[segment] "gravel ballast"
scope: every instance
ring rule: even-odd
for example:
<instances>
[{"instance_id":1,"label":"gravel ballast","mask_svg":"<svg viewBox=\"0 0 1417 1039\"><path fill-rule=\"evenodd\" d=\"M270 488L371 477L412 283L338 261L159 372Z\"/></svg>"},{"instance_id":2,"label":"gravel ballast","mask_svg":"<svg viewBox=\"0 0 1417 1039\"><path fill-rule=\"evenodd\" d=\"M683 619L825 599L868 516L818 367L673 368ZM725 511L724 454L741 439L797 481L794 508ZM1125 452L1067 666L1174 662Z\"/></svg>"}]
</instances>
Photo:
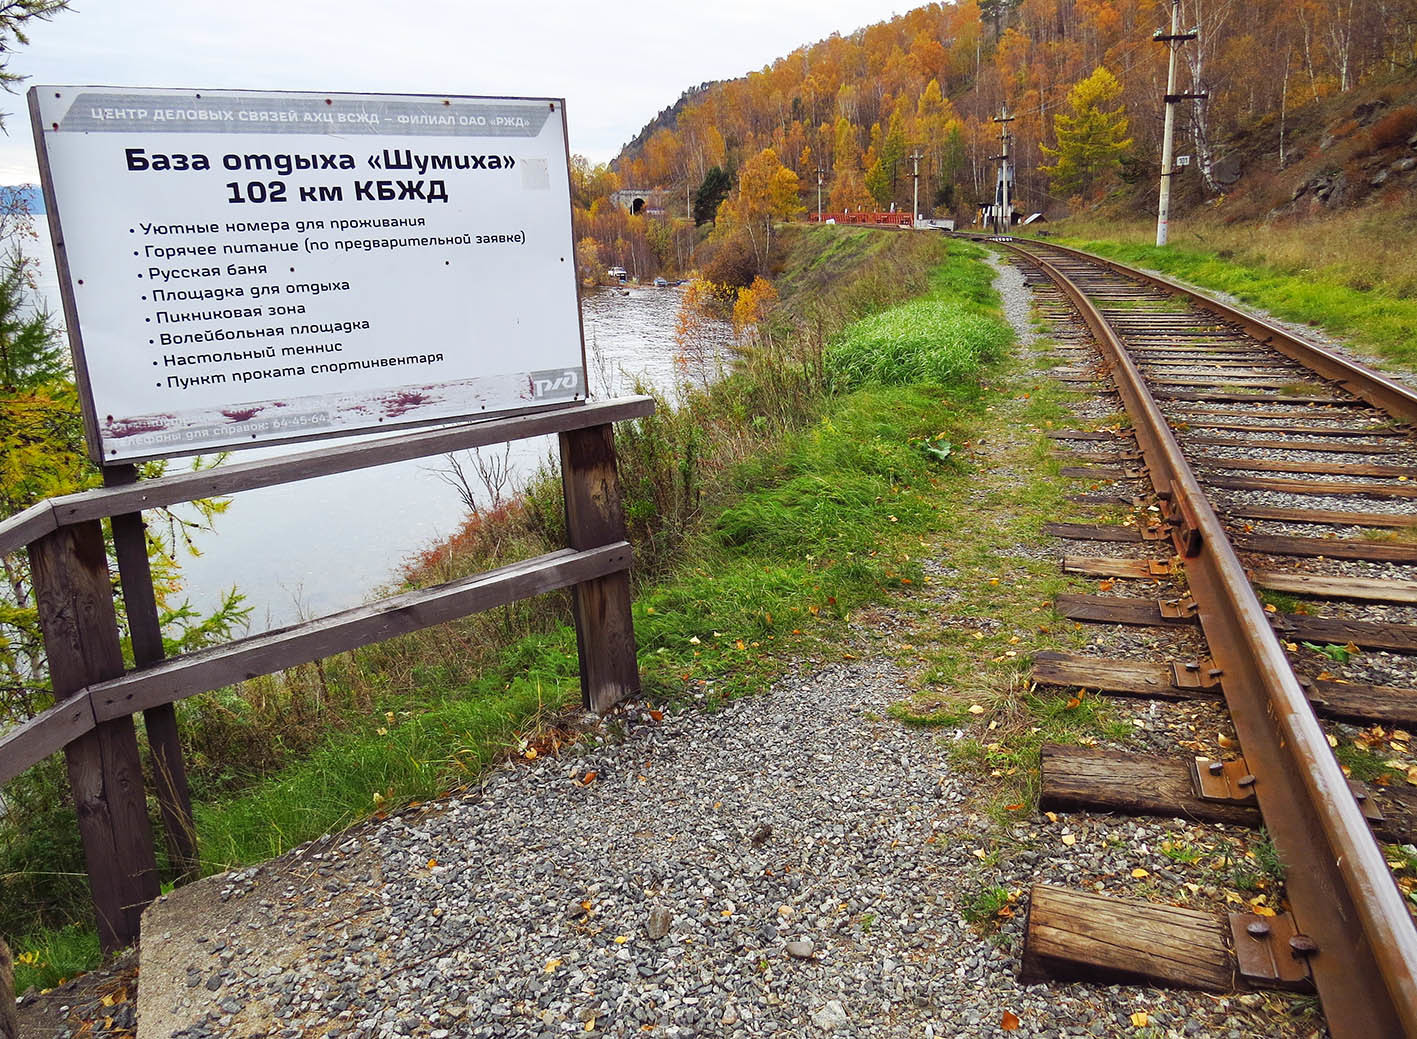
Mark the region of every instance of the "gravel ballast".
<instances>
[{"instance_id":1,"label":"gravel ballast","mask_svg":"<svg viewBox=\"0 0 1417 1039\"><path fill-rule=\"evenodd\" d=\"M722 1035L995 1036L1006 1011L1020 1018L1019 1036L1136 1036L1130 1015L1144 1010L1163 1036L1253 1036L1263 997L1238 997L1079 985L1022 987L1015 979L1023 906L998 937L978 933L963 917L983 886L1127 874L1139 865L1158 877L1191 879L1158 851L1161 836L1180 823L1118 821L1126 840L1108 838L1108 823L1074 815L1052 838L1035 827L1046 853L1021 840L998 877L980 859L999 854L994 825L970 809L973 778L950 765L948 740L883 718L888 706L909 691L903 675L885 661L856 661L789 677L769 693L710 712L695 707L659 720L639 709L603 722L607 741L570 758L497 768L482 786L429 812L373 823L348 840L182 890L151 909L144 933L159 933L204 886L221 907L202 934L184 933L186 955L166 968L183 983L149 991L144 957L143 1036L383 1036ZM271 928L307 937L273 963L258 954ZM1073 846L1060 842L1063 831L1088 836ZM150 1031L148 1016L169 1026Z\"/></svg>"}]
</instances>

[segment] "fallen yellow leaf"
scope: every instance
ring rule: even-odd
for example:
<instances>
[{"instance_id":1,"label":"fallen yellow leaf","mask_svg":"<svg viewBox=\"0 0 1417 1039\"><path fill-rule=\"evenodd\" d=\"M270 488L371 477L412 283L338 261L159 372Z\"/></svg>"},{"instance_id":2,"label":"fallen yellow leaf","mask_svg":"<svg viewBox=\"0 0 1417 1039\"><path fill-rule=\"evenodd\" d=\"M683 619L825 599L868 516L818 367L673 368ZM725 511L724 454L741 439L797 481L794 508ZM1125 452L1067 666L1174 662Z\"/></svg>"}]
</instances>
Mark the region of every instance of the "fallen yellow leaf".
<instances>
[{"instance_id":1,"label":"fallen yellow leaf","mask_svg":"<svg viewBox=\"0 0 1417 1039\"><path fill-rule=\"evenodd\" d=\"M1140 1011L1130 1014L1130 1020L1134 1027L1140 1028L1147 1027L1149 1023L1149 1015L1144 1011Z\"/></svg>"},{"instance_id":2,"label":"fallen yellow leaf","mask_svg":"<svg viewBox=\"0 0 1417 1039\"><path fill-rule=\"evenodd\" d=\"M1061 839L1063 844L1070 847L1076 844L1076 836L1070 833L1062 835Z\"/></svg>"},{"instance_id":3,"label":"fallen yellow leaf","mask_svg":"<svg viewBox=\"0 0 1417 1039\"><path fill-rule=\"evenodd\" d=\"M1131 872L1132 877L1139 879L1149 876L1149 872L1143 868L1134 868Z\"/></svg>"},{"instance_id":4,"label":"fallen yellow leaf","mask_svg":"<svg viewBox=\"0 0 1417 1039\"><path fill-rule=\"evenodd\" d=\"M979 715L985 713L985 708L977 704L973 704L968 709L968 713L975 715Z\"/></svg>"}]
</instances>

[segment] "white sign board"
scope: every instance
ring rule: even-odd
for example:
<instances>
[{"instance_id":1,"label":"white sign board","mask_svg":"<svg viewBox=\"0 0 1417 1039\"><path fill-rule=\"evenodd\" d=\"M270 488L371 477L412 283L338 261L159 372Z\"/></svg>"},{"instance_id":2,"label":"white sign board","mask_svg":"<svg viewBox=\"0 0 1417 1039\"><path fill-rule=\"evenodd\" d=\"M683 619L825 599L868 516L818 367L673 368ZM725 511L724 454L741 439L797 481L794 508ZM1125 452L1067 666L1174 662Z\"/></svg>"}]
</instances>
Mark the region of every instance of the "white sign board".
<instances>
[{"instance_id":1,"label":"white sign board","mask_svg":"<svg viewBox=\"0 0 1417 1039\"><path fill-rule=\"evenodd\" d=\"M486 416L584 399L586 380L573 251L565 113L561 100L175 90L41 86L28 93L90 445L96 461L112 463Z\"/></svg>"}]
</instances>

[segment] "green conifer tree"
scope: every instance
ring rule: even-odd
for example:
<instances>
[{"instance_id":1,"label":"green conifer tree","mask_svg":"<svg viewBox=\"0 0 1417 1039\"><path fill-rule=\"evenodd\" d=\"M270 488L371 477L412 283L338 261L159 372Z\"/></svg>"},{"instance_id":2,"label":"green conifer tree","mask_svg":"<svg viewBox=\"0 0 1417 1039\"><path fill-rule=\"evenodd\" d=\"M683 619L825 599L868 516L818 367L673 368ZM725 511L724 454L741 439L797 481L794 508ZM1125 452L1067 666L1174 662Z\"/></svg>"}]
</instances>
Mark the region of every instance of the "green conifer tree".
<instances>
[{"instance_id":1,"label":"green conifer tree","mask_svg":"<svg viewBox=\"0 0 1417 1039\"><path fill-rule=\"evenodd\" d=\"M1054 117L1054 127L1058 142L1056 149L1044 145L1042 151L1055 160L1053 166L1043 166L1039 169L1049 176L1054 191L1066 196L1102 188L1120 167L1122 156L1132 143L1128 133L1128 118L1120 100L1123 88L1114 75L1103 66L1098 66L1091 75L1074 85L1067 99L1073 114L1058 113Z\"/></svg>"}]
</instances>

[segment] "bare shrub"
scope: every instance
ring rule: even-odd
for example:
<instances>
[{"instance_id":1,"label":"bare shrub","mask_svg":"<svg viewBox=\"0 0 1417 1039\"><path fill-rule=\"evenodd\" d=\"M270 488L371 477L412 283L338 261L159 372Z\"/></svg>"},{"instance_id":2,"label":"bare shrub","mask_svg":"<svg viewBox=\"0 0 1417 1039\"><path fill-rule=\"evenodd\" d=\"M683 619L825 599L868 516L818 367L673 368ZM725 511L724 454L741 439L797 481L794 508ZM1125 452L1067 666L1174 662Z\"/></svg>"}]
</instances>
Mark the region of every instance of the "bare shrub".
<instances>
[{"instance_id":1,"label":"bare shrub","mask_svg":"<svg viewBox=\"0 0 1417 1039\"><path fill-rule=\"evenodd\" d=\"M1370 142L1374 151L1405 144L1407 140L1417 129L1417 106L1408 105L1395 110L1378 121L1369 131Z\"/></svg>"}]
</instances>

